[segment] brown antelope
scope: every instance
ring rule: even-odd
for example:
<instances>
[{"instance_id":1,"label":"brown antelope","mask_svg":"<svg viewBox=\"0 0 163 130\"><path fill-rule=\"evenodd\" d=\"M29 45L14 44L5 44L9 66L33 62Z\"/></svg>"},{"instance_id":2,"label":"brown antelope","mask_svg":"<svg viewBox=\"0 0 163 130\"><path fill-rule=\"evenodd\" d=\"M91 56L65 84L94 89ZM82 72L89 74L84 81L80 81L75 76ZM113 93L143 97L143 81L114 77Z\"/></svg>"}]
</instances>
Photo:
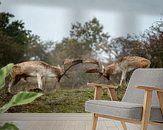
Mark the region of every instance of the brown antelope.
<instances>
[{"instance_id":1,"label":"brown antelope","mask_svg":"<svg viewBox=\"0 0 163 130\"><path fill-rule=\"evenodd\" d=\"M98 73L102 75L108 79L109 80L111 75L113 74L122 73L120 82L120 86L125 78L126 80L126 73L132 70L139 68L148 68L150 66L151 62L149 60L142 57L134 56L126 56L124 57L123 57L117 61L109 65L108 64L105 68L102 64L102 69L97 68L88 70L85 72L90 73Z\"/></svg>"},{"instance_id":2,"label":"brown antelope","mask_svg":"<svg viewBox=\"0 0 163 130\"><path fill-rule=\"evenodd\" d=\"M8 92L11 92L11 88L12 86L17 84L21 79L25 79L29 77L37 77L38 88L42 90L42 78L45 77L51 77L56 79L59 83L61 79L72 66L78 64L79 61L73 62L75 61L71 61L72 64L67 69L63 69L65 68L58 65L59 66L53 66L46 63L42 61L27 61L25 62L19 63L14 65L11 72L11 78L12 78L9 84L8 88Z\"/></svg>"}]
</instances>

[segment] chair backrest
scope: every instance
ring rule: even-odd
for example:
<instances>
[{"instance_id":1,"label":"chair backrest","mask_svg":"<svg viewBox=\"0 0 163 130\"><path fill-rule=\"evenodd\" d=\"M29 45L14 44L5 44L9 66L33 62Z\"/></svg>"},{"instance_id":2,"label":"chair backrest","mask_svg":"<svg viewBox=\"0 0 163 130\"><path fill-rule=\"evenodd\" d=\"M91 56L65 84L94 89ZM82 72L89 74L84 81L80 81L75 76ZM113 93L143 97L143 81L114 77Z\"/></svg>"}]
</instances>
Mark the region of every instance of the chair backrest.
<instances>
[{"instance_id":1,"label":"chair backrest","mask_svg":"<svg viewBox=\"0 0 163 130\"><path fill-rule=\"evenodd\" d=\"M163 88L163 68L148 68L144 69L136 69L133 73L129 81L127 89L125 94L122 100L123 101L127 102L143 104L144 98L144 91L139 89L136 89L136 86L147 86ZM154 92L152 100L152 106L159 106L159 104L156 92Z\"/></svg>"}]
</instances>

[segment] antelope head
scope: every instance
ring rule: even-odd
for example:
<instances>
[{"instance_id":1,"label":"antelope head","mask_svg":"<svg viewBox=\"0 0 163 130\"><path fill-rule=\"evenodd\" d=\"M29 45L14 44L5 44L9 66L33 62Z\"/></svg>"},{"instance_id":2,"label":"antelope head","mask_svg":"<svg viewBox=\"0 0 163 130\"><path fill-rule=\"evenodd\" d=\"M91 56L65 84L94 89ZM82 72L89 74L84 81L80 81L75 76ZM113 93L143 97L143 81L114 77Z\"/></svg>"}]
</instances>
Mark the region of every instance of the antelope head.
<instances>
[{"instance_id":1,"label":"antelope head","mask_svg":"<svg viewBox=\"0 0 163 130\"><path fill-rule=\"evenodd\" d=\"M87 68L86 73L97 73L101 76L100 77L102 76L108 79L109 80L110 80L110 76L114 73L115 67L115 65L113 64L107 65L109 66L104 66L102 63L100 67L98 63L98 68L88 69Z\"/></svg>"},{"instance_id":2,"label":"antelope head","mask_svg":"<svg viewBox=\"0 0 163 130\"><path fill-rule=\"evenodd\" d=\"M101 72L103 77L108 78L106 79L110 80L110 77L113 72L112 69L112 65L109 65L105 67L102 63L102 65L101 68L102 66Z\"/></svg>"},{"instance_id":3,"label":"antelope head","mask_svg":"<svg viewBox=\"0 0 163 130\"><path fill-rule=\"evenodd\" d=\"M102 69L98 61L94 59L86 59L88 60L84 60L83 63L85 63L89 64L87 63L92 64L96 64L97 65L96 68L86 68L86 71L84 72L89 73L95 73L99 74L99 76L100 78L103 74L104 69ZM104 67L103 65L102 67Z\"/></svg>"},{"instance_id":4,"label":"antelope head","mask_svg":"<svg viewBox=\"0 0 163 130\"><path fill-rule=\"evenodd\" d=\"M56 75L56 78L59 83L61 79L64 72L64 67L59 65L57 66L53 66L52 65L53 71Z\"/></svg>"}]
</instances>

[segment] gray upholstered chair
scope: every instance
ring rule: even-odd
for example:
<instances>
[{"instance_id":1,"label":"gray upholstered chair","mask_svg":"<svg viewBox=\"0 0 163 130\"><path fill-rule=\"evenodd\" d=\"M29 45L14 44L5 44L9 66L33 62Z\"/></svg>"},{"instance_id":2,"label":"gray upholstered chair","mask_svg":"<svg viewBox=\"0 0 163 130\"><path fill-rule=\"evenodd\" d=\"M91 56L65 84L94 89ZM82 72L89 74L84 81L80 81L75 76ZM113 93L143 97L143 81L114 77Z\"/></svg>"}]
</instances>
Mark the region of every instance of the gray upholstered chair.
<instances>
[{"instance_id":1,"label":"gray upholstered chair","mask_svg":"<svg viewBox=\"0 0 163 130\"><path fill-rule=\"evenodd\" d=\"M141 130L147 130L148 124L157 125L162 125L163 127L163 69L159 68L161 69L138 69L134 71L131 77L125 94L121 102L117 101L111 101L99 100L99 96L100 96L99 92L102 88L103 85L97 84L87 84L93 86L96 88L95 95L95 99L97 100L91 100L86 102L85 106L85 110L93 113L93 119L92 130L95 130L96 128L98 117L102 117L111 119L121 121L124 130L128 130L127 129L125 122L130 123L141 124ZM104 88L108 87L108 90L113 90L113 86L107 85L106 84ZM113 91L109 91L113 93L115 92ZM114 97L116 96L111 96Z\"/></svg>"}]
</instances>

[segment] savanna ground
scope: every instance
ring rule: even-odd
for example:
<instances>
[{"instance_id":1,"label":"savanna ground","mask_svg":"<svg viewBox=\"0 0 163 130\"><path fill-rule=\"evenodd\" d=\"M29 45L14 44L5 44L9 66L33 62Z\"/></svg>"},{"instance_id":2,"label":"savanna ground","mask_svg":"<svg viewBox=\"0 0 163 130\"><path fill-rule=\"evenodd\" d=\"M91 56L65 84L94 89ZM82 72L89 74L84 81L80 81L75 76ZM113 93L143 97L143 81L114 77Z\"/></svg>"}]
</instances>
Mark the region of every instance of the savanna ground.
<instances>
[{"instance_id":1,"label":"savanna ground","mask_svg":"<svg viewBox=\"0 0 163 130\"><path fill-rule=\"evenodd\" d=\"M62 87L57 91L53 91L53 89L49 87L50 88L43 91L44 95L30 104L19 106L14 107L10 108L7 112L13 112L27 113L25 112L48 113L52 112L55 113L81 113L86 111L84 109L85 103L88 99L89 100L93 99L94 92L94 88L89 88L86 85L76 89L71 89L67 87L63 88ZM22 82L12 88L12 94L7 94L6 88L2 89L0 93L0 107L11 99L11 97L19 91L30 90L32 89L33 92L33 88L29 88L32 86L33 86L37 87L33 84L29 83L24 83ZM119 86L117 90L118 99L121 100L122 97L126 89L126 87L124 86ZM110 98L107 93L107 90L104 90L102 95L102 99L105 99L110 100Z\"/></svg>"}]
</instances>

